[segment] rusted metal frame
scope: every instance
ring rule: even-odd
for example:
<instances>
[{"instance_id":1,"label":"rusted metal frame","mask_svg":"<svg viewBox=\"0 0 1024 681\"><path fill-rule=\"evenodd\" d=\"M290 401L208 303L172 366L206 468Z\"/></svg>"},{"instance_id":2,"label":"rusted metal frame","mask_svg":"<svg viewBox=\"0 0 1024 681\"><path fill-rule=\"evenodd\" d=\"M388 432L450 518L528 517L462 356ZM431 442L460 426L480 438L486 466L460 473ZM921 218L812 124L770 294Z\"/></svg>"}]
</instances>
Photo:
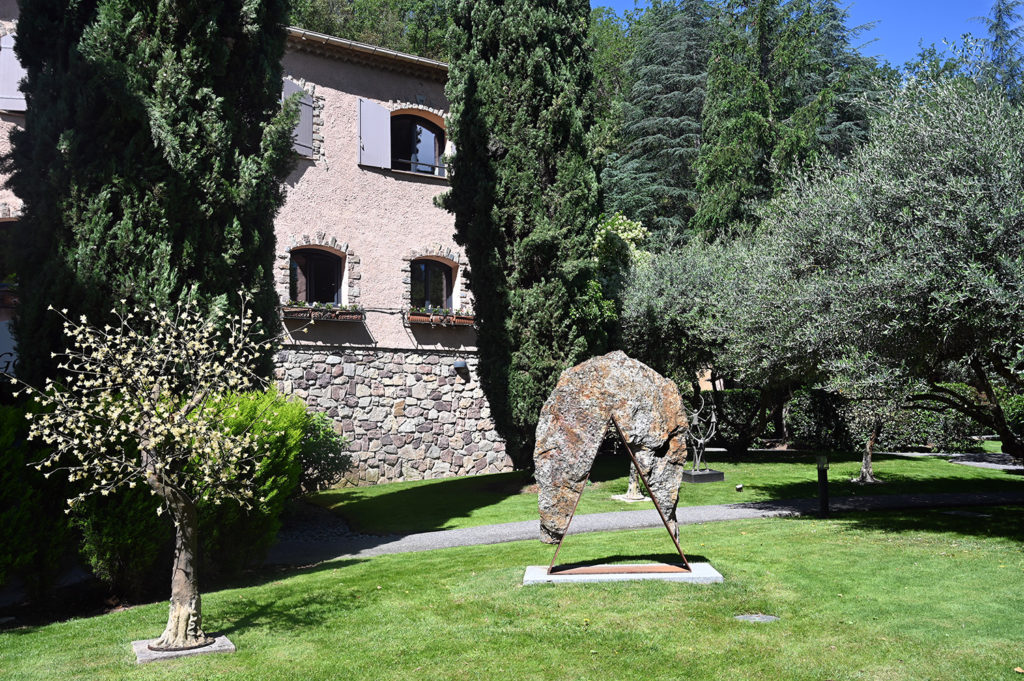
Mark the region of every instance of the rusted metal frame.
<instances>
[{"instance_id":1,"label":"rusted metal frame","mask_svg":"<svg viewBox=\"0 0 1024 681\"><path fill-rule=\"evenodd\" d=\"M552 574L558 554L565 537L568 533L568 529L574 516L580 500L585 489L586 484L589 479L590 472L588 472L583 481L583 485L574 505L565 529L557 545L553 556L548 568L547 574Z\"/></svg>"},{"instance_id":2,"label":"rusted metal frame","mask_svg":"<svg viewBox=\"0 0 1024 681\"><path fill-rule=\"evenodd\" d=\"M651 497L657 511L672 541L683 562L683 567L667 565L654 565L650 566L634 565L624 565L618 568L614 566L592 566L557 570L559 574L624 574L637 573L690 572L691 567L667 521L640 466L621 429L613 417L611 420L629 455L643 483ZM547 571L549 575L555 572L555 564L557 557L581 498L590 474L588 470L579 494L574 505L565 529L559 541Z\"/></svg>"},{"instance_id":3,"label":"rusted metal frame","mask_svg":"<svg viewBox=\"0 0 1024 681\"><path fill-rule=\"evenodd\" d=\"M654 496L653 491L646 478L640 465L627 441L626 437L613 416L611 420L624 444L637 471L652 500L662 522L671 538L674 545L681 558L686 569L690 570L690 565L681 548L677 538L671 529L658 501Z\"/></svg>"}]
</instances>

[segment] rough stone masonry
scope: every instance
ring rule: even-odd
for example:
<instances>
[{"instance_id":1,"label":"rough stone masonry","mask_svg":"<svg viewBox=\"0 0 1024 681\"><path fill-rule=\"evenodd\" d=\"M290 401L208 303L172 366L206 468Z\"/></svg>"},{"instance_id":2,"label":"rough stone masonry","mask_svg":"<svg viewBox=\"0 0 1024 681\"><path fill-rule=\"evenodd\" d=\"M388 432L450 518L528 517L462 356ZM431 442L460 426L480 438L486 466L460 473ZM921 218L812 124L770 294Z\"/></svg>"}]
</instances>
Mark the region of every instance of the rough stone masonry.
<instances>
[{"instance_id":1,"label":"rough stone masonry","mask_svg":"<svg viewBox=\"0 0 1024 681\"><path fill-rule=\"evenodd\" d=\"M310 408L325 412L334 422L336 430L349 438L353 465L345 479L349 485L511 471L513 466L505 450L505 443L496 432L488 404L477 379L476 357L437 352L424 352L317 348L303 347L281 349L276 358L275 378L281 392L300 396ZM467 371L456 372L454 362L459 359L467 361Z\"/></svg>"},{"instance_id":2,"label":"rough stone masonry","mask_svg":"<svg viewBox=\"0 0 1024 681\"><path fill-rule=\"evenodd\" d=\"M542 409L536 432L535 474L539 489L539 505L542 542L557 543L563 536L601 444L612 425L612 417L617 422L650 485L650 491L676 534L675 512L686 454L686 434L688 423L679 392L675 384L644 364L617 351L587 361L563 372L554 390Z\"/></svg>"}]
</instances>

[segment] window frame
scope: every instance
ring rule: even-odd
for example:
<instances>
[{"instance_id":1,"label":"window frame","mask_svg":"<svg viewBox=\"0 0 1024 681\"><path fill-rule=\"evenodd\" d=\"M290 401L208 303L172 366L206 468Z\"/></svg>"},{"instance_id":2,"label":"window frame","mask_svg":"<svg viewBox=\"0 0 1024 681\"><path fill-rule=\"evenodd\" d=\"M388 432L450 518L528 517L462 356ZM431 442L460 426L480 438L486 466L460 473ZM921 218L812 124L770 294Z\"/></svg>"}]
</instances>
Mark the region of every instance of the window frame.
<instances>
[{"instance_id":1,"label":"window frame","mask_svg":"<svg viewBox=\"0 0 1024 681\"><path fill-rule=\"evenodd\" d=\"M308 305L325 304L341 306L346 304L346 256L331 250L309 246L300 247L289 251L289 272L288 291L289 299ZM321 284L318 280L329 267L334 270L328 277L328 281L333 279L334 296L332 300L319 300L319 296L313 295ZM304 297L299 296L300 281L304 286ZM304 264L296 261L296 256L305 260Z\"/></svg>"}]
</instances>

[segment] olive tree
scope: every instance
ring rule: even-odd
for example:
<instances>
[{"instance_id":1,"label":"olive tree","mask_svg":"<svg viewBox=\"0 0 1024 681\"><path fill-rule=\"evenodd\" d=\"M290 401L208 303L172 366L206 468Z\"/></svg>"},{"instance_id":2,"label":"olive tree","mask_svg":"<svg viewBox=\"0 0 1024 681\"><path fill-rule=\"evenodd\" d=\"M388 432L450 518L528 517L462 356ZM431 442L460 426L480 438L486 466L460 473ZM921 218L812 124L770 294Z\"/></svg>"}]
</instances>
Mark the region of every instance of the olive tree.
<instances>
[{"instance_id":1,"label":"olive tree","mask_svg":"<svg viewBox=\"0 0 1024 681\"><path fill-rule=\"evenodd\" d=\"M248 389L260 382L251 369L269 346L253 338L254 315L247 309L235 317L216 312L201 317L191 299L169 310L151 309L123 315L114 313L118 326L92 327L84 317L76 321L59 312L70 347L57 357L62 378L48 380L43 391L21 384L41 405L40 413L31 415L30 436L52 447L52 454L38 465L48 477L54 470L64 470L72 481L85 481L84 491L68 501L69 509L90 494L107 495L121 486L145 485L161 500L160 513L167 512L174 524L176 535L168 623L162 636L149 646L155 650L180 650L213 643L203 630L197 568L197 501L219 502L230 497L247 506L256 501L252 478L269 450L249 432L234 433L225 422L238 408L238 402L227 399L230 393Z\"/></svg>"},{"instance_id":2,"label":"olive tree","mask_svg":"<svg viewBox=\"0 0 1024 681\"><path fill-rule=\"evenodd\" d=\"M1012 392L1024 392L1024 380L1015 370L1019 342L1024 333L1024 117L1004 96L962 76L933 79L910 79L892 88L886 106L874 117L870 141L844 162L827 161L793 178L785 192L766 208L757 246L780 279L779 294L802 301L803 310L792 332L818 350L821 365L838 362L849 348L903 378L922 381L927 388L909 397L912 402L950 407L998 433L1005 452L1024 458L1024 437L1007 422L1001 403L1004 386ZM952 376L961 377L975 389L968 394L943 385Z\"/></svg>"}]
</instances>

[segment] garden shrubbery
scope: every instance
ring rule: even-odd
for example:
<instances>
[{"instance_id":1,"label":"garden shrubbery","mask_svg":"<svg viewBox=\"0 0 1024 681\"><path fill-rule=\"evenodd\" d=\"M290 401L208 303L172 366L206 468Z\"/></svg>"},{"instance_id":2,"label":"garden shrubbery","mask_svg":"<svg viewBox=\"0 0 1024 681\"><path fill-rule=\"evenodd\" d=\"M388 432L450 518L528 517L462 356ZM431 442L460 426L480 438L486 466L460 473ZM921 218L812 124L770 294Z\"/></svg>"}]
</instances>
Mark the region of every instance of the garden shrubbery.
<instances>
[{"instance_id":1,"label":"garden shrubbery","mask_svg":"<svg viewBox=\"0 0 1024 681\"><path fill-rule=\"evenodd\" d=\"M803 390L795 393L788 404L787 427L791 440L807 447L830 449L853 450L862 448L867 440L873 424L874 414L867 403L848 399L837 393L823 390ZM969 436L980 434L983 428L963 414L950 410L936 411L918 408L897 410L884 420L877 449L895 451L965 451L975 446ZM969 386L954 386L959 390L970 390Z\"/></svg>"},{"instance_id":2,"label":"garden shrubbery","mask_svg":"<svg viewBox=\"0 0 1024 681\"><path fill-rule=\"evenodd\" d=\"M238 408L238 413L227 420L229 427L237 433L248 430L270 446L268 456L260 463L255 476L255 499L265 499L246 508L234 500L198 503L201 546L199 557L202 574L213 580L226 578L259 561L276 538L286 501L302 488L310 489L329 480L335 482L350 462L343 450L347 443L337 435L324 415L306 411L305 405L272 391L231 396L230 403ZM133 488L123 487L108 496L93 495L77 505L72 518L82 537L82 555L95 575L105 582L113 592L135 598L164 585L172 556L174 532L166 517L156 515L160 501L143 485Z\"/></svg>"},{"instance_id":3,"label":"garden shrubbery","mask_svg":"<svg viewBox=\"0 0 1024 681\"><path fill-rule=\"evenodd\" d=\"M64 512L69 484L61 475L47 478L28 464L41 460L48 453L40 444L26 441L28 429L24 406L0 406L0 585L6 584L16 576L21 578L30 594L38 596L46 592L53 584L70 551L70 538L67 517Z\"/></svg>"}]
</instances>

